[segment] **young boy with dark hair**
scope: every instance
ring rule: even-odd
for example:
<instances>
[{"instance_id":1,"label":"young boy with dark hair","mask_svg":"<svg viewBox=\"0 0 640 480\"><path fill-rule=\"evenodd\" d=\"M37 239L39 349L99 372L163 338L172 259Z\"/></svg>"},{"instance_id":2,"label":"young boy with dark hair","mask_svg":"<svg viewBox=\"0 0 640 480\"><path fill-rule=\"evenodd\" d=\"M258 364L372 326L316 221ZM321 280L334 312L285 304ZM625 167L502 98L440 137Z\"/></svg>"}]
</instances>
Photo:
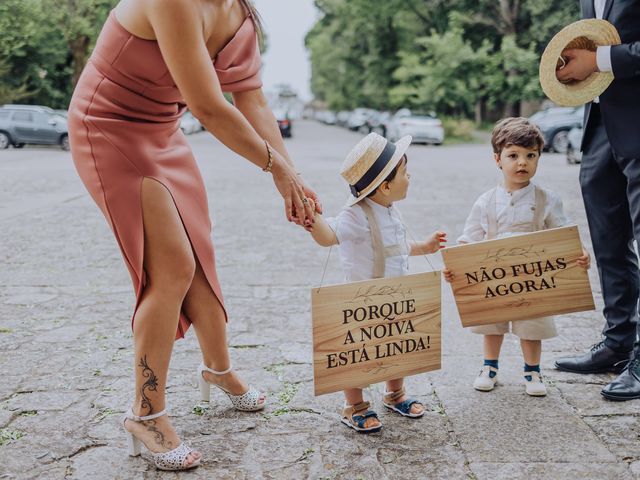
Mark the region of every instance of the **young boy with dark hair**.
<instances>
[{"instance_id":1,"label":"young boy with dark hair","mask_svg":"<svg viewBox=\"0 0 640 480\"><path fill-rule=\"evenodd\" d=\"M467 218L463 233L458 239L459 244L469 243L506 237L512 235L565 226L569 223L564 214L561 199L554 193L531 182L537 170L539 158L544 144L544 139L539 129L524 117L510 117L498 122L493 131L491 140L496 164L503 174L503 183L479 196ZM555 322L551 316L529 320L525 320L471 327L471 332L484 335L484 364L473 386L479 391L491 391L498 381L498 360L504 335L510 332L519 337L524 359L524 377L527 394L533 396L545 396L547 392L540 371L540 364L542 340L557 336ZM587 269L590 263L589 255L583 248L583 254L577 261L578 265ZM455 272L443 269L445 280L450 282Z\"/></svg>"}]
</instances>

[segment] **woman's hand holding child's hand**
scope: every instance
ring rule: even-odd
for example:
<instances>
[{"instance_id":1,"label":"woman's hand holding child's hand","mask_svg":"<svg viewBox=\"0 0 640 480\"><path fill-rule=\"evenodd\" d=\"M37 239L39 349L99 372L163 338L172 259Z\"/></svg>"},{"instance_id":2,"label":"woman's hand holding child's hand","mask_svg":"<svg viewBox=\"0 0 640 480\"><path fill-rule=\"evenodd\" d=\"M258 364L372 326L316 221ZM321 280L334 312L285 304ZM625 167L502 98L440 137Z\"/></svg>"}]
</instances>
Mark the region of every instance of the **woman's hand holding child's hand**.
<instances>
[{"instance_id":1,"label":"woman's hand holding child's hand","mask_svg":"<svg viewBox=\"0 0 640 480\"><path fill-rule=\"evenodd\" d=\"M316 202L313 198L309 197L307 197L307 199L310 205L310 207L314 213L314 215L320 213L321 213L321 206L319 200L316 204ZM313 224L314 223L309 223L309 222L302 226L304 227L306 231L311 232L313 228Z\"/></svg>"}]
</instances>

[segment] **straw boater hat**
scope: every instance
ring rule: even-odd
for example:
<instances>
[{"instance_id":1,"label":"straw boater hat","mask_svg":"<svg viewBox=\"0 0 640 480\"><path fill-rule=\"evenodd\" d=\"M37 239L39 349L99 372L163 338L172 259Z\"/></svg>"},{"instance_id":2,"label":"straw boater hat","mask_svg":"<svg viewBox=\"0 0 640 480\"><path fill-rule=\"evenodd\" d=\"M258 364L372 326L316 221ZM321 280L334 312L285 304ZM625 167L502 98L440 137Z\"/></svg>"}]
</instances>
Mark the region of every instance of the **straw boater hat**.
<instances>
[{"instance_id":1,"label":"straw boater hat","mask_svg":"<svg viewBox=\"0 0 640 480\"><path fill-rule=\"evenodd\" d=\"M412 137L407 135L394 144L388 141L380 135L375 133L370 133L353 148L347 156L341 168L340 173L350 186L351 192L347 205L352 206L361 200L378 187L399 163L412 141Z\"/></svg>"},{"instance_id":2,"label":"straw boater hat","mask_svg":"<svg viewBox=\"0 0 640 480\"><path fill-rule=\"evenodd\" d=\"M598 46L617 45L622 43L618 33L612 24L604 20L596 19L587 19L578 21L567 26L555 35L547 46L541 58L539 72L542 89L549 98L558 105L567 106L578 106L593 100L605 91L613 80L613 74L609 72L595 72L582 81L563 84L556 77L556 71L565 65L565 61L560 54L566 49L584 49L596 52Z\"/></svg>"}]
</instances>

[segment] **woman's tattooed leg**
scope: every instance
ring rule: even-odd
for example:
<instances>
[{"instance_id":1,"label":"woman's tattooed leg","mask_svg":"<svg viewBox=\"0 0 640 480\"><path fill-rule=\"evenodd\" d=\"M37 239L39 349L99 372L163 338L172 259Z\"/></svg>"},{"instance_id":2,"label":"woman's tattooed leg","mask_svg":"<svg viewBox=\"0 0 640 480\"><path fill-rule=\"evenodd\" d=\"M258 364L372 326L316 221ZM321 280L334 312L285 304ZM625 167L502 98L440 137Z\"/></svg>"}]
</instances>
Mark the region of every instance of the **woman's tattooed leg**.
<instances>
[{"instance_id":1,"label":"woman's tattooed leg","mask_svg":"<svg viewBox=\"0 0 640 480\"><path fill-rule=\"evenodd\" d=\"M142 376L147 379L143 385L142 385L140 393L141 397L141 409L148 409L146 415L151 415L153 412L153 407L151 401L146 395L146 391L150 391L157 392L158 380L156 375L148 365L146 355L140 359L139 367L142 368Z\"/></svg>"},{"instance_id":2,"label":"woman's tattooed leg","mask_svg":"<svg viewBox=\"0 0 640 480\"><path fill-rule=\"evenodd\" d=\"M140 389L141 403L141 409L147 409L146 415L150 415L155 412L151 400L147 395L148 392L157 392L158 384L158 378L148 364L146 355L141 358L138 365L142 370L142 375L146 380ZM156 420L149 420L143 423L148 431L154 434L155 440L156 442L166 448L173 449L173 442L166 440L164 434L158 429Z\"/></svg>"}]
</instances>

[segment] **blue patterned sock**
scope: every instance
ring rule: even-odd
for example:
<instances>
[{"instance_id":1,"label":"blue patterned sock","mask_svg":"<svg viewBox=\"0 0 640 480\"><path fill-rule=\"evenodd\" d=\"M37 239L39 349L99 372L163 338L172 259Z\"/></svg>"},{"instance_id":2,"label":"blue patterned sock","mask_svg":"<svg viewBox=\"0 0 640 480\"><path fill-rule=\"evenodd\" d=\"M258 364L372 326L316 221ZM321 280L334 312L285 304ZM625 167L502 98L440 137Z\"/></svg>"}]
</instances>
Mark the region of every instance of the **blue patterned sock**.
<instances>
[{"instance_id":1,"label":"blue patterned sock","mask_svg":"<svg viewBox=\"0 0 640 480\"><path fill-rule=\"evenodd\" d=\"M525 378L527 381L531 381L532 379L531 375L526 375L527 372L534 372L540 373L540 368L539 364L537 365L528 365L525 361L524 368Z\"/></svg>"},{"instance_id":2,"label":"blue patterned sock","mask_svg":"<svg viewBox=\"0 0 640 480\"><path fill-rule=\"evenodd\" d=\"M498 360L492 360L484 359L484 366L490 366L496 368L494 369L498 369ZM490 378L494 378L497 374L496 372L490 370L489 375Z\"/></svg>"}]
</instances>

